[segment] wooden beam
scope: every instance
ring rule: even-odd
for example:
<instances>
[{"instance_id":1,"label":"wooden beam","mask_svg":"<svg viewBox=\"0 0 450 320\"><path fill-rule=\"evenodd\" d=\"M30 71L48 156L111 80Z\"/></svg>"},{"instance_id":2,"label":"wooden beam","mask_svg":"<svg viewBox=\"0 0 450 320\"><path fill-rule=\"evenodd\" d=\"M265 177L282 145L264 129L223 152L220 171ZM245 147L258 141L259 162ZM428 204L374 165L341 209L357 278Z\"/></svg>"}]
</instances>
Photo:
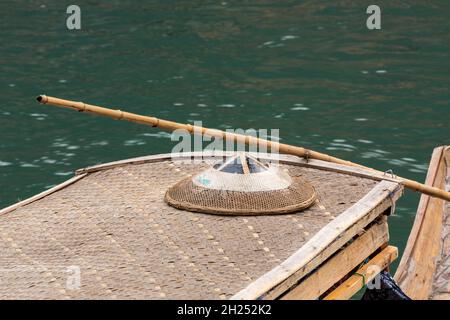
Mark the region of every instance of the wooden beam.
<instances>
[{"instance_id":1,"label":"wooden beam","mask_svg":"<svg viewBox=\"0 0 450 320\"><path fill-rule=\"evenodd\" d=\"M232 297L231 299L241 300L252 299L277 299L298 283L304 277L316 268L346 244L351 239L379 216L397 200L403 190L401 185L386 181L383 181L378 184L365 196L355 204L342 213L323 228L312 238L291 256L273 269L260 277Z\"/></svg>"},{"instance_id":2,"label":"wooden beam","mask_svg":"<svg viewBox=\"0 0 450 320\"><path fill-rule=\"evenodd\" d=\"M387 221L386 217L382 217L381 221L377 222L360 236L318 268L304 280L297 285L280 299L287 300L295 299L300 300L310 300L319 298L319 297L347 275L384 244L388 242L389 238Z\"/></svg>"},{"instance_id":3,"label":"wooden beam","mask_svg":"<svg viewBox=\"0 0 450 320\"><path fill-rule=\"evenodd\" d=\"M365 285L374 279L382 270L387 268L398 256L398 249L392 246L388 246L369 261L369 262L357 270L357 272L345 281L323 299L326 300L345 300L349 299L361 289Z\"/></svg>"}]
</instances>

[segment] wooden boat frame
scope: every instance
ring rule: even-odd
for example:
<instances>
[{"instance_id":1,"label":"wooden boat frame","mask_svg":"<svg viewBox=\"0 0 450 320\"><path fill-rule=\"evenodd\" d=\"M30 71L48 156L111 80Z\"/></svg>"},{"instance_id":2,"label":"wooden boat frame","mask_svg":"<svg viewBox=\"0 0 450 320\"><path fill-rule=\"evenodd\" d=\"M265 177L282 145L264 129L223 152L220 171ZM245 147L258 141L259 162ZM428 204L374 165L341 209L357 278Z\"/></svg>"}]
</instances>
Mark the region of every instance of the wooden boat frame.
<instances>
[{"instance_id":1,"label":"wooden boat frame","mask_svg":"<svg viewBox=\"0 0 450 320\"><path fill-rule=\"evenodd\" d=\"M348 299L390 264L397 256L397 248L388 245L389 237L386 217L395 209L395 203L404 190L401 183L395 176L383 174L355 167L321 161L313 159L309 160L290 155L268 154L262 156L258 154L260 158L293 165L347 174L378 181L375 187L356 203L330 222L287 259L234 295L231 299ZM0 215L11 212L21 207L43 198L76 182L92 173L126 165L156 162L172 159L196 159L232 155L232 152L205 152L199 153L164 154L141 157L102 164L78 170L73 178L37 195L1 210ZM370 271L370 266L378 266L377 272ZM335 270L332 272L322 272L325 270ZM304 290L310 287L314 290Z\"/></svg>"}]
</instances>

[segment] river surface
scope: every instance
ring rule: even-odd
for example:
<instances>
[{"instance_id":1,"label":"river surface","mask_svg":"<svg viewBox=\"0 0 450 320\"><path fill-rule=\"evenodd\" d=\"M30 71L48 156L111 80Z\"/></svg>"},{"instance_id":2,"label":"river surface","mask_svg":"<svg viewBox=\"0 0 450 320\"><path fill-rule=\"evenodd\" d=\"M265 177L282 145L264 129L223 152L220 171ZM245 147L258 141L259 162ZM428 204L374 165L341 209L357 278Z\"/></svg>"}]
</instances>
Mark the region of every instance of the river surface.
<instances>
[{"instance_id":1,"label":"river surface","mask_svg":"<svg viewBox=\"0 0 450 320\"><path fill-rule=\"evenodd\" d=\"M376 1L382 11L382 30L368 30L366 9L371 1L75 1L81 9L81 30L69 31L66 26L66 3L59 1L18 1L2 0L0 4L0 208L42 191L71 177L77 168L131 157L170 152L174 144L169 135L149 127L86 115L37 104L34 97L40 93L97 104L181 122L203 121L205 126L223 129L230 128L280 129L281 142L299 145L409 178L424 181L433 147L450 143L450 1ZM420 195L407 191L397 205L396 215L390 217L391 242L403 251L415 214Z\"/></svg>"}]
</instances>

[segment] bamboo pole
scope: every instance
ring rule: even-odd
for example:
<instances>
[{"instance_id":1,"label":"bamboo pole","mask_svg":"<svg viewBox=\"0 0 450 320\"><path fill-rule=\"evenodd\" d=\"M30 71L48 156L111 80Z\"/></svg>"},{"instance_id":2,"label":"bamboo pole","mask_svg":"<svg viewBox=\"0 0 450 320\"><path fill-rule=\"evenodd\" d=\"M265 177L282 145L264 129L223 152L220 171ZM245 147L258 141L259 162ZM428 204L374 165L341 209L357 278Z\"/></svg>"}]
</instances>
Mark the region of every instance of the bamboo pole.
<instances>
[{"instance_id":1,"label":"bamboo pole","mask_svg":"<svg viewBox=\"0 0 450 320\"><path fill-rule=\"evenodd\" d=\"M192 134L209 136L226 140L232 140L236 143L243 143L247 145L263 145L284 154L289 154L301 157L314 159L366 169L380 173L380 171L322 153L303 148L282 143L274 142L255 137L227 132L188 124L183 124L154 117L144 116L124 111L111 109L79 102L61 99L44 95L39 95L36 100L43 104L49 104L61 107L74 109L81 112L88 112L113 118L117 120L124 120L157 127L169 131L173 131L179 129L183 129ZM397 178L405 187L414 191L419 191L425 194L450 201L450 193L438 188L426 185L413 180L397 177Z\"/></svg>"}]
</instances>

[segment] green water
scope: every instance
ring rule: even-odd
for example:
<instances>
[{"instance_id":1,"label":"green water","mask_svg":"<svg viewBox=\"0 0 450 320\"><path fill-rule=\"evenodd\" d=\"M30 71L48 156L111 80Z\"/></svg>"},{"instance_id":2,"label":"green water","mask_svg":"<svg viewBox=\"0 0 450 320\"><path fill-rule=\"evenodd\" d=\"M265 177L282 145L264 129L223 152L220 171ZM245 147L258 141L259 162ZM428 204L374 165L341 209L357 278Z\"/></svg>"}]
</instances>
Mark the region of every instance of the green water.
<instances>
[{"instance_id":1,"label":"green water","mask_svg":"<svg viewBox=\"0 0 450 320\"><path fill-rule=\"evenodd\" d=\"M432 150L436 146L450 143L450 58L450 1L376 1L382 10L382 31L369 31L366 27L366 8L372 1L123 1L76 1L82 12L82 30L70 32L66 27L66 3L59 1L2 1L0 5L0 98L0 208L42 191L69 178L75 169L104 162L151 154L170 152L174 143L157 129L95 117L36 104L34 97L40 93L125 109L129 111L185 122L201 119L205 126L220 128L279 128L282 142L300 145L383 170L391 169L397 174L423 182ZM419 195L408 192L398 203L396 215L390 218L391 242L403 249L414 217Z\"/></svg>"}]
</instances>

